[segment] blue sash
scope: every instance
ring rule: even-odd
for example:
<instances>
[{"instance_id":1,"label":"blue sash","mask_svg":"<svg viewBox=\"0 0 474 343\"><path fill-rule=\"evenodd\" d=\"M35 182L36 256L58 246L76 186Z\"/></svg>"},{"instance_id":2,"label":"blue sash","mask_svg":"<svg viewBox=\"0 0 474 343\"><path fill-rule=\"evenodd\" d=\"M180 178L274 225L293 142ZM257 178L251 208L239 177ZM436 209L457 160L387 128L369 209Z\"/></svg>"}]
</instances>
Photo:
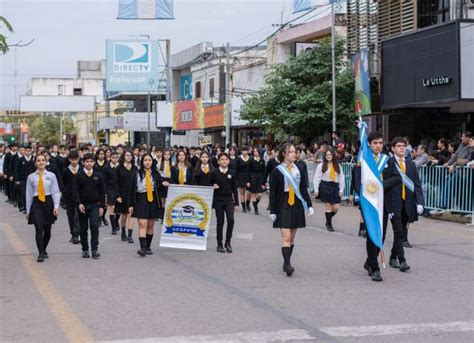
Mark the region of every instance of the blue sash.
<instances>
[{"instance_id":1,"label":"blue sash","mask_svg":"<svg viewBox=\"0 0 474 343\"><path fill-rule=\"evenodd\" d=\"M377 169L379 173L382 173L388 161L389 157L387 155L383 154L381 154L379 159L378 162L376 162ZM375 161L375 158L374 159Z\"/></svg>"},{"instance_id":2,"label":"blue sash","mask_svg":"<svg viewBox=\"0 0 474 343\"><path fill-rule=\"evenodd\" d=\"M412 180L407 176L405 172L402 171L400 167L397 161L396 165L397 169L400 174L401 175L403 184L413 193L414 193L414 184Z\"/></svg>"},{"instance_id":3,"label":"blue sash","mask_svg":"<svg viewBox=\"0 0 474 343\"><path fill-rule=\"evenodd\" d=\"M293 176L284 165L282 162L277 168L283 175L285 178L288 184L292 186L297 197L301 202L303 205L305 211L309 210L308 209L308 206L306 202L303 198L299 189L299 185Z\"/></svg>"}]
</instances>

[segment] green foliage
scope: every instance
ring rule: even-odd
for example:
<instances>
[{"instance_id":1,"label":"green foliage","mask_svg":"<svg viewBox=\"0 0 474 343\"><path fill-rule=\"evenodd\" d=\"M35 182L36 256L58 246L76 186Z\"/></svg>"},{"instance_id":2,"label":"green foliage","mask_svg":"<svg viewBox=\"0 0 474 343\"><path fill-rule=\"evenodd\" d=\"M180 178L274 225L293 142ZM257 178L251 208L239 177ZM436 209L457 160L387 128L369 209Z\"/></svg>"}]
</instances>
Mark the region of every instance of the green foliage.
<instances>
[{"instance_id":1,"label":"green foliage","mask_svg":"<svg viewBox=\"0 0 474 343\"><path fill-rule=\"evenodd\" d=\"M8 45L7 40L3 33L4 29L5 28L7 32L12 33L14 32L13 28L9 22L2 16L0 16L0 26L1 30L0 35L0 52L1 54L5 54L9 49Z\"/></svg>"},{"instance_id":2,"label":"green foliage","mask_svg":"<svg viewBox=\"0 0 474 343\"><path fill-rule=\"evenodd\" d=\"M275 65L267 76L265 86L257 92L244 100L244 105L241 112L241 117L258 126L264 127L267 132L279 136L292 134L305 138L310 138L330 132L332 127L332 104L331 43L329 38L318 41L319 46L310 52L303 53L283 64ZM336 40L336 102L337 128L353 128L355 117L353 107L354 81L351 68L344 61L345 44L343 40Z\"/></svg>"},{"instance_id":3,"label":"green foliage","mask_svg":"<svg viewBox=\"0 0 474 343\"><path fill-rule=\"evenodd\" d=\"M43 144L58 144L60 141L60 124L58 116L38 116L31 121L29 125L30 133L31 137ZM74 130L74 122L70 119L64 119L63 122L63 126L64 134L72 133Z\"/></svg>"}]
</instances>

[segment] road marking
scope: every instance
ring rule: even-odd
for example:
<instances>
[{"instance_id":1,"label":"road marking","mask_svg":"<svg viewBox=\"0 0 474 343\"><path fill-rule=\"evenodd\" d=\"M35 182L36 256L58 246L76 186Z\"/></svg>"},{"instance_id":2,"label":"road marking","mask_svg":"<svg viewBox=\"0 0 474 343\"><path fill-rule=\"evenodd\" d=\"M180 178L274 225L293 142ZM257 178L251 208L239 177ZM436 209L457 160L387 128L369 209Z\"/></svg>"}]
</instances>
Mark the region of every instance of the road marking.
<instances>
[{"instance_id":1,"label":"road marking","mask_svg":"<svg viewBox=\"0 0 474 343\"><path fill-rule=\"evenodd\" d=\"M233 236L233 238L237 239L248 240L253 240L253 233L234 233ZM207 235L210 237L215 237L218 236L214 233Z\"/></svg>"},{"instance_id":2,"label":"road marking","mask_svg":"<svg viewBox=\"0 0 474 343\"><path fill-rule=\"evenodd\" d=\"M347 234L345 234L340 232L335 231L331 232L324 228L325 229L321 228L312 226L306 226L307 229L315 230L320 231L324 233L330 234L333 235L338 235L342 236ZM349 236L353 236L351 235L346 235Z\"/></svg>"},{"instance_id":3,"label":"road marking","mask_svg":"<svg viewBox=\"0 0 474 343\"><path fill-rule=\"evenodd\" d=\"M319 328L319 330L331 336L338 337L355 337L378 336L390 335L411 334L421 334L430 333L430 334L446 332L459 332L474 331L474 321L459 321L455 322L435 323L404 324L394 325L355 326L357 327L333 327Z\"/></svg>"},{"instance_id":4,"label":"road marking","mask_svg":"<svg viewBox=\"0 0 474 343\"><path fill-rule=\"evenodd\" d=\"M211 342L218 343L230 342L234 343L243 342L254 342L258 343L269 342L282 342L304 340L313 340L317 339L304 330L278 330L280 331L260 332L248 332L229 334L203 335L189 336L159 337L135 339L102 341L98 343L172 343L191 342L195 343L202 342Z\"/></svg>"},{"instance_id":5,"label":"road marking","mask_svg":"<svg viewBox=\"0 0 474 343\"><path fill-rule=\"evenodd\" d=\"M20 259L25 269L28 273L33 281L37 289L47 304L60 326L69 342L94 342L86 327L82 323L49 279L42 267L36 261L36 256L31 254L26 245L12 228L10 224L0 223L2 230L5 234L10 244Z\"/></svg>"}]
</instances>

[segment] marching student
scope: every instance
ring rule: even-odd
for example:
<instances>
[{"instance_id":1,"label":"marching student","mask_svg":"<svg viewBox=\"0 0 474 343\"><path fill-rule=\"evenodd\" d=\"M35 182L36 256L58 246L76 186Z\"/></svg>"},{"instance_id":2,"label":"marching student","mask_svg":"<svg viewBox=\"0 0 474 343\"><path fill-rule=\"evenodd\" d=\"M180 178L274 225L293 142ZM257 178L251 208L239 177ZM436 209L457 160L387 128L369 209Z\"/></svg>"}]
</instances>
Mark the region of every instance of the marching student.
<instances>
[{"instance_id":1,"label":"marching student","mask_svg":"<svg viewBox=\"0 0 474 343\"><path fill-rule=\"evenodd\" d=\"M31 146L25 146L22 157L18 158L15 168L14 175L15 183L17 183L18 189L18 198L19 210L25 214L26 214L26 199L25 201L26 193L26 185L27 177L34 172L35 172L36 168L34 160L32 156L32 150Z\"/></svg>"},{"instance_id":2,"label":"marching student","mask_svg":"<svg viewBox=\"0 0 474 343\"><path fill-rule=\"evenodd\" d=\"M177 159L176 163L171 170L171 183L173 184L188 185L192 183L193 176L193 172L191 164L187 161L186 154L183 150L178 150L176 155L176 159Z\"/></svg>"},{"instance_id":3,"label":"marching student","mask_svg":"<svg viewBox=\"0 0 474 343\"><path fill-rule=\"evenodd\" d=\"M242 207L242 212L246 213L251 211L250 204L250 194L246 194L246 188L248 181L249 171L248 173L250 161L249 152L248 148L244 146L241 150L241 156L237 158L236 165L236 170L237 186L239 191L240 199Z\"/></svg>"},{"instance_id":4,"label":"marching student","mask_svg":"<svg viewBox=\"0 0 474 343\"><path fill-rule=\"evenodd\" d=\"M134 156L130 150L124 150L119 162L116 172L118 188L118 192L116 200L116 204L115 213L120 214L121 238L122 241L130 243L134 243L132 236L133 234L133 223L131 215L131 207L130 202L133 195L132 185L138 169L134 164ZM128 230L128 235L126 231L126 230Z\"/></svg>"},{"instance_id":5,"label":"marching student","mask_svg":"<svg viewBox=\"0 0 474 343\"><path fill-rule=\"evenodd\" d=\"M323 158L323 162L317 166L313 181L314 187L314 194L317 199L319 197L325 206L325 210L326 222L325 226L328 231L333 232L334 228L332 224L332 218L337 214L344 190L345 182L344 174L333 149L332 148L327 150Z\"/></svg>"},{"instance_id":6,"label":"marching student","mask_svg":"<svg viewBox=\"0 0 474 343\"><path fill-rule=\"evenodd\" d=\"M56 175L46 170L47 159L44 155L39 154L35 156L36 171L28 176L26 186L26 208L28 224L33 224L35 228L35 239L39 255L36 262L43 262L45 258L49 257L46 249L51 237L51 226L55 221L59 213L60 200L61 195Z\"/></svg>"},{"instance_id":7,"label":"marching student","mask_svg":"<svg viewBox=\"0 0 474 343\"><path fill-rule=\"evenodd\" d=\"M210 162L210 155L206 151L201 153L199 161L197 163L193 173L193 185L204 186L211 186L210 179L211 172L215 169Z\"/></svg>"},{"instance_id":8,"label":"marching student","mask_svg":"<svg viewBox=\"0 0 474 343\"><path fill-rule=\"evenodd\" d=\"M64 189L63 190L62 199L66 206L66 211L70 232L71 237L69 242L75 244L79 244L80 240L79 239L80 234L79 219L78 208L75 201L73 194L74 184L74 180L79 172L82 171L82 167L79 163L79 154L77 150L71 150L68 157L69 166L63 170L62 176Z\"/></svg>"},{"instance_id":9,"label":"marching student","mask_svg":"<svg viewBox=\"0 0 474 343\"><path fill-rule=\"evenodd\" d=\"M234 211L238 211L239 207L237 185L235 172L228 168L229 162L229 156L225 153L221 153L218 158L219 167L214 169L211 173L210 178L210 182L214 187L214 193L212 206L215 210L217 222L216 226L217 238L217 252L223 253L227 252L232 254L233 250L231 245L234 223ZM225 244L222 244L223 238L224 215L227 219L227 226Z\"/></svg>"},{"instance_id":10,"label":"marching student","mask_svg":"<svg viewBox=\"0 0 474 343\"><path fill-rule=\"evenodd\" d=\"M396 268L403 272L409 270L410 268L406 261L404 254L403 243L407 236L407 224L418 220L418 215L423 213L424 202L421 184L415 163L410 158L405 158L407 143L403 137L395 137L391 143L391 147L394 154L395 165L402 179L402 184L392 188L392 199L394 203L394 211L391 220L394 233L393 245L390 257L389 263L391 267Z\"/></svg>"},{"instance_id":11,"label":"marching student","mask_svg":"<svg viewBox=\"0 0 474 343\"><path fill-rule=\"evenodd\" d=\"M104 149L103 148L99 148L95 153L95 158L96 162L94 166L94 170L97 172L101 173L104 178L105 183L105 179L104 175L108 164L106 157L106 153ZM99 222L99 226L102 226L102 224L106 226L109 224L106 218L107 207L103 207L103 214L100 219Z\"/></svg>"},{"instance_id":12,"label":"marching student","mask_svg":"<svg viewBox=\"0 0 474 343\"><path fill-rule=\"evenodd\" d=\"M12 172L12 181L14 185L14 191L16 195L16 202L18 206L19 212L23 212L24 203L23 198L21 192L21 187L19 179L18 181L19 164L23 157L25 153L25 147L24 145L20 145L17 154L12 159L12 165L13 163Z\"/></svg>"},{"instance_id":13,"label":"marching student","mask_svg":"<svg viewBox=\"0 0 474 343\"><path fill-rule=\"evenodd\" d=\"M261 200L262 194L265 190L264 173L265 175L265 161L261 158L259 150L255 146L252 150L252 157L249 162L248 170L247 185L247 190L250 194L252 203L254 208L255 215L259 215L258 204Z\"/></svg>"},{"instance_id":14,"label":"marching student","mask_svg":"<svg viewBox=\"0 0 474 343\"><path fill-rule=\"evenodd\" d=\"M116 200L119 193L119 186L117 180L117 168L119 165L119 156L117 152L111 152L110 157L110 161L106 165L103 175L106 188L106 197L107 207L109 211L109 217L112 228L111 234L116 235L119 230L119 220L118 222L119 215L115 211Z\"/></svg>"},{"instance_id":15,"label":"marching student","mask_svg":"<svg viewBox=\"0 0 474 343\"><path fill-rule=\"evenodd\" d=\"M281 163L278 167L273 170L270 181L270 193L269 197L270 205L270 213L269 217L273 222L273 228L279 228L281 233L282 241L282 247L281 249L284 261L283 270L287 276L291 276L295 270L291 263L291 256L294 249L294 245L297 229L306 227L305 215L306 209L309 215L313 215L314 211L312 207L312 203L308 191L308 185L302 177L303 170L295 164L296 156L296 151L294 145L289 143L284 143L279 152L278 159Z\"/></svg>"},{"instance_id":16,"label":"marching student","mask_svg":"<svg viewBox=\"0 0 474 343\"><path fill-rule=\"evenodd\" d=\"M236 170L237 155L237 151L235 147L234 148L233 146L229 148L228 153L230 162L229 163L229 168L235 172Z\"/></svg>"},{"instance_id":17,"label":"marching student","mask_svg":"<svg viewBox=\"0 0 474 343\"><path fill-rule=\"evenodd\" d=\"M9 203L14 205L15 208L17 206L16 199L16 194L14 184L14 178L13 174L14 168L14 162L17 157L18 145L19 144L13 143L9 145L10 151L6 154L4 162L4 176L6 180L6 185L8 193L7 192Z\"/></svg>"},{"instance_id":18,"label":"marching student","mask_svg":"<svg viewBox=\"0 0 474 343\"><path fill-rule=\"evenodd\" d=\"M165 206L168 190L168 186L171 181L171 171L172 167L171 156L171 150L167 149L163 151L163 159L158 169L160 175L163 182L163 187L159 187L158 193L160 200L160 202L163 209Z\"/></svg>"},{"instance_id":19,"label":"marching student","mask_svg":"<svg viewBox=\"0 0 474 343\"><path fill-rule=\"evenodd\" d=\"M155 220L159 218L160 214L159 209L161 206L159 202L158 190L162 182L160 175L153 168L153 158L151 154L145 153L140 160L141 164L132 185L133 194L130 203L132 212L132 216L138 219L140 248L136 253L142 257L153 254L151 244L154 233L154 228Z\"/></svg>"},{"instance_id":20,"label":"marching student","mask_svg":"<svg viewBox=\"0 0 474 343\"><path fill-rule=\"evenodd\" d=\"M89 258L88 231L90 227L91 235L91 242L92 258L97 259L101 256L98 251L99 239L99 221L105 206L105 186L102 174L93 170L95 162L93 153L86 153L83 157L84 169L78 173L74 181L74 198L79 210L80 234L80 238L83 252L82 255L83 258Z\"/></svg>"},{"instance_id":21,"label":"marching student","mask_svg":"<svg viewBox=\"0 0 474 343\"><path fill-rule=\"evenodd\" d=\"M3 143L0 143L0 192L5 192L4 183L4 176L3 171L5 155L5 147Z\"/></svg>"},{"instance_id":22,"label":"marching student","mask_svg":"<svg viewBox=\"0 0 474 343\"><path fill-rule=\"evenodd\" d=\"M266 187L266 189L269 189L269 185L271 181L270 182L269 177L271 180L271 175L273 171L280 163L277 158L278 158L278 151L274 148L272 147L269 152L268 155L269 159L266 164L265 169L264 180ZM268 203L267 207L267 211L271 210L270 209L270 203Z\"/></svg>"}]
</instances>

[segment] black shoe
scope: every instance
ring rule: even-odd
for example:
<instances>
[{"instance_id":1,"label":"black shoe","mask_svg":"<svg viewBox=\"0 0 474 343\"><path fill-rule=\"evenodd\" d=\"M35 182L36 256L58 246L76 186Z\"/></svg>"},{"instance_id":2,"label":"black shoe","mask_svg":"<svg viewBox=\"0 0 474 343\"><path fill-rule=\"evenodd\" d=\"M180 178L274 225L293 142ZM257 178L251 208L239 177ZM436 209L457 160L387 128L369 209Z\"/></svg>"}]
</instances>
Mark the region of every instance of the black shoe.
<instances>
[{"instance_id":1,"label":"black shoe","mask_svg":"<svg viewBox=\"0 0 474 343\"><path fill-rule=\"evenodd\" d=\"M233 252L232 245L231 247L230 243L226 243L228 244L225 244L225 249L227 253L231 253Z\"/></svg>"},{"instance_id":2,"label":"black shoe","mask_svg":"<svg viewBox=\"0 0 474 343\"><path fill-rule=\"evenodd\" d=\"M47 252L45 250L43 254L45 259L49 258L49 256Z\"/></svg>"},{"instance_id":3,"label":"black shoe","mask_svg":"<svg viewBox=\"0 0 474 343\"><path fill-rule=\"evenodd\" d=\"M413 247L408 241L404 241L403 243L403 247L406 248L411 248Z\"/></svg>"},{"instance_id":4,"label":"black shoe","mask_svg":"<svg viewBox=\"0 0 474 343\"><path fill-rule=\"evenodd\" d=\"M23 209L22 214L26 214L27 213L25 209L24 211Z\"/></svg>"},{"instance_id":5,"label":"black shoe","mask_svg":"<svg viewBox=\"0 0 474 343\"><path fill-rule=\"evenodd\" d=\"M358 236L366 238L367 234L366 230L362 229L360 229L358 235Z\"/></svg>"},{"instance_id":6,"label":"black shoe","mask_svg":"<svg viewBox=\"0 0 474 343\"><path fill-rule=\"evenodd\" d=\"M112 228L111 234L113 235L117 235L117 230L113 229Z\"/></svg>"},{"instance_id":7,"label":"black shoe","mask_svg":"<svg viewBox=\"0 0 474 343\"><path fill-rule=\"evenodd\" d=\"M250 205L246 205L246 211L250 213L251 212L251 208Z\"/></svg>"},{"instance_id":8,"label":"black shoe","mask_svg":"<svg viewBox=\"0 0 474 343\"><path fill-rule=\"evenodd\" d=\"M370 267L367 261L363 264L365 265L363 266L366 271L368 272L368 276L371 276L371 272Z\"/></svg>"},{"instance_id":9,"label":"black shoe","mask_svg":"<svg viewBox=\"0 0 474 343\"><path fill-rule=\"evenodd\" d=\"M109 224L107 220L105 219L107 218L103 218L103 224L106 226L110 225Z\"/></svg>"},{"instance_id":10,"label":"black shoe","mask_svg":"<svg viewBox=\"0 0 474 343\"><path fill-rule=\"evenodd\" d=\"M225 250L223 246L222 245L218 245L217 248L217 252L221 253L225 253Z\"/></svg>"},{"instance_id":11,"label":"black shoe","mask_svg":"<svg viewBox=\"0 0 474 343\"><path fill-rule=\"evenodd\" d=\"M130 244L134 243L134 241L132 237L128 237L128 243L132 243Z\"/></svg>"},{"instance_id":12,"label":"black shoe","mask_svg":"<svg viewBox=\"0 0 474 343\"><path fill-rule=\"evenodd\" d=\"M82 256L84 258L90 258L89 252L86 250L87 251L83 251Z\"/></svg>"},{"instance_id":13,"label":"black shoe","mask_svg":"<svg viewBox=\"0 0 474 343\"><path fill-rule=\"evenodd\" d=\"M326 224L326 227L327 231L332 232L334 232L335 231L332 225L328 224Z\"/></svg>"},{"instance_id":14,"label":"black shoe","mask_svg":"<svg viewBox=\"0 0 474 343\"><path fill-rule=\"evenodd\" d=\"M138 251L137 249L137 254L142 257L146 257L146 251L141 249L139 249Z\"/></svg>"},{"instance_id":15,"label":"black shoe","mask_svg":"<svg viewBox=\"0 0 474 343\"><path fill-rule=\"evenodd\" d=\"M294 267L291 266L291 264L287 264L289 265L286 265L285 270L283 271L285 271L287 276L289 277L293 274L295 270Z\"/></svg>"},{"instance_id":16,"label":"black shoe","mask_svg":"<svg viewBox=\"0 0 474 343\"><path fill-rule=\"evenodd\" d=\"M377 271L373 271L371 274L372 281L379 282L383 281L383 279L379 270L375 270Z\"/></svg>"},{"instance_id":17,"label":"black shoe","mask_svg":"<svg viewBox=\"0 0 474 343\"><path fill-rule=\"evenodd\" d=\"M126 241L128 241L128 238L125 232L123 231L122 230L121 240L125 242Z\"/></svg>"},{"instance_id":18,"label":"black shoe","mask_svg":"<svg viewBox=\"0 0 474 343\"><path fill-rule=\"evenodd\" d=\"M71 237L69 241L69 243L73 243L73 241L74 237Z\"/></svg>"},{"instance_id":19,"label":"black shoe","mask_svg":"<svg viewBox=\"0 0 474 343\"><path fill-rule=\"evenodd\" d=\"M389 265L393 268L397 269L400 268L400 264L398 260L396 258L394 259L390 259L389 261Z\"/></svg>"},{"instance_id":20,"label":"black shoe","mask_svg":"<svg viewBox=\"0 0 474 343\"><path fill-rule=\"evenodd\" d=\"M147 247L145 251L146 255L153 255L153 250L152 252L151 248Z\"/></svg>"},{"instance_id":21,"label":"black shoe","mask_svg":"<svg viewBox=\"0 0 474 343\"><path fill-rule=\"evenodd\" d=\"M73 237L72 239L72 243L75 244L79 244L80 242L80 241L77 237Z\"/></svg>"},{"instance_id":22,"label":"black shoe","mask_svg":"<svg viewBox=\"0 0 474 343\"><path fill-rule=\"evenodd\" d=\"M44 256L43 254L40 254L37 259L37 262L43 262L45 257Z\"/></svg>"},{"instance_id":23,"label":"black shoe","mask_svg":"<svg viewBox=\"0 0 474 343\"><path fill-rule=\"evenodd\" d=\"M259 211L258 208L255 208L254 211L255 215L259 215Z\"/></svg>"},{"instance_id":24,"label":"black shoe","mask_svg":"<svg viewBox=\"0 0 474 343\"><path fill-rule=\"evenodd\" d=\"M407 261L402 261L401 263L400 261L400 266L399 268L401 272L405 272L409 270L410 270L410 266L405 262Z\"/></svg>"},{"instance_id":25,"label":"black shoe","mask_svg":"<svg viewBox=\"0 0 474 343\"><path fill-rule=\"evenodd\" d=\"M102 227L102 222L99 218L99 227Z\"/></svg>"},{"instance_id":26,"label":"black shoe","mask_svg":"<svg viewBox=\"0 0 474 343\"><path fill-rule=\"evenodd\" d=\"M245 206L242 206L242 212L245 213L247 212L247 210Z\"/></svg>"},{"instance_id":27,"label":"black shoe","mask_svg":"<svg viewBox=\"0 0 474 343\"><path fill-rule=\"evenodd\" d=\"M93 259L97 259L100 258L100 253L96 250L92 250L92 257Z\"/></svg>"},{"instance_id":28,"label":"black shoe","mask_svg":"<svg viewBox=\"0 0 474 343\"><path fill-rule=\"evenodd\" d=\"M287 265L284 263L283 264L283 272L286 272Z\"/></svg>"}]
</instances>

